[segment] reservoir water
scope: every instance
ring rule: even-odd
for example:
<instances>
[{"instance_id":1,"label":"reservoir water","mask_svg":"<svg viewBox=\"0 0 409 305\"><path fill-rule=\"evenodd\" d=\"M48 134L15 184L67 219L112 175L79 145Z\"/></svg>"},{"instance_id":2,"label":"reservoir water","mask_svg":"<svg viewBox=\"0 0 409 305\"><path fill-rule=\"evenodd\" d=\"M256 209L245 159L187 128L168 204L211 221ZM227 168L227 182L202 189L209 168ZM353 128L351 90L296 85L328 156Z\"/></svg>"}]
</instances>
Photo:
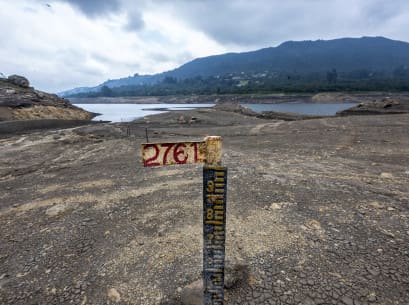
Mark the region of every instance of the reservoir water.
<instances>
[{"instance_id":1,"label":"reservoir water","mask_svg":"<svg viewBox=\"0 0 409 305\"><path fill-rule=\"evenodd\" d=\"M149 115L157 114L165 112L168 110L189 110L197 108L208 107L213 107L215 104L75 104L75 105L88 111L96 113L100 113L101 115L96 116L93 120L97 121L101 120L105 121L120 122L129 122L142 117ZM164 109L162 110L156 110L158 109Z\"/></svg>"},{"instance_id":2,"label":"reservoir water","mask_svg":"<svg viewBox=\"0 0 409 305\"><path fill-rule=\"evenodd\" d=\"M94 120L100 120L116 122L129 122L142 117L149 115L157 114L173 110L189 110L197 108L212 107L215 105L210 103L208 104L74 104L77 106L89 111L96 113L100 113L101 115L95 117ZM267 111L288 112L292 112L300 114L313 115L333 115L337 112L355 106L357 103L330 103L326 104L298 103L284 103L280 104L241 104L257 112Z\"/></svg>"}]
</instances>

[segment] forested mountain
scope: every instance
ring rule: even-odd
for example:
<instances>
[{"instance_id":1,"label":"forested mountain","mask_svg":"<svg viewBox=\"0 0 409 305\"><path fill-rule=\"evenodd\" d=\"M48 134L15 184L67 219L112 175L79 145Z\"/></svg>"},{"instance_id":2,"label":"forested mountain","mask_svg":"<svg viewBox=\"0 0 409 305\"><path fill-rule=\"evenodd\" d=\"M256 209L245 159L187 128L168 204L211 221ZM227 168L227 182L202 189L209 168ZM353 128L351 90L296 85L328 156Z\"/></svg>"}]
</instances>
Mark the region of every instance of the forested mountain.
<instances>
[{"instance_id":1,"label":"forested mountain","mask_svg":"<svg viewBox=\"0 0 409 305\"><path fill-rule=\"evenodd\" d=\"M381 37L365 37L361 38L345 38L326 41L322 40L314 41L288 41L278 46L245 53L233 53L196 59L168 73L172 76L178 78L187 78L199 75L204 76L212 76L238 72L253 73L259 73L264 71L283 72L297 72L302 74L306 73L327 71L335 68L339 72L346 72L357 70L385 71L390 72L398 66L403 65L409 65L409 43L391 40Z\"/></svg>"},{"instance_id":2,"label":"forested mountain","mask_svg":"<svg viewBox=\"0 0 409 305\"><path fill-rule=\"evenodd\" d=\"M392 77L404 78L409 76L409 43L380 37L364 37L360 38L344 38L332 40L302 41L287 41L276 47L271 47L244 53L231 53L195 59L171 71L153 75L136 75L115 80L110 80L94 88L81 88L79 92L93 91L97 92L104 90L108 93L107 88L124 87L128 88L142 86L149 86L162 83L172 84L177 83L186 83L186 80L199 78L204 79L210 78L210 82L214 82L213 78L237 80L231 85L241 87L246 86L253 81L263 82L263 79L274 79L278 80L288 79L309 81L323 79L329 82L335 82L339 79L350 80L375 78L374 79L386 79ZM74 91L67 91L64 95L74 94L78 93L78 89Z\"/></svg>"}]
</instances>

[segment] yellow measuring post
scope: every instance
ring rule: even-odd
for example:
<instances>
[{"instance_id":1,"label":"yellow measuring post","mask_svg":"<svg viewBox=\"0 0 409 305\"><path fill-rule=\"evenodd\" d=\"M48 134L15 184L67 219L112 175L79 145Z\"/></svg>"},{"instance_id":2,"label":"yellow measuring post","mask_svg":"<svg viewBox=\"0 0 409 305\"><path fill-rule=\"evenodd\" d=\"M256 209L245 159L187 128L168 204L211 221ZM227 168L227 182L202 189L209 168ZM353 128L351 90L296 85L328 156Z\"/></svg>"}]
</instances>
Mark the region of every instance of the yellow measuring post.
<instances>
[{"instance_id":1,"label":"yellow measuring post","mask_svg":"<svg viewBox=\"0 0 409 305\"><path fill-rule=\"evenodd\" d=\"M222 166L222 139L218 136L208 136L201 141L163 143L150 143L142 144L142 162L145 167L151 167L182 164L204 163L203 172L203 284L204 290L203 305L224 305L224 275L226 223L227 168Z\"/></svg>"}]
</instances>

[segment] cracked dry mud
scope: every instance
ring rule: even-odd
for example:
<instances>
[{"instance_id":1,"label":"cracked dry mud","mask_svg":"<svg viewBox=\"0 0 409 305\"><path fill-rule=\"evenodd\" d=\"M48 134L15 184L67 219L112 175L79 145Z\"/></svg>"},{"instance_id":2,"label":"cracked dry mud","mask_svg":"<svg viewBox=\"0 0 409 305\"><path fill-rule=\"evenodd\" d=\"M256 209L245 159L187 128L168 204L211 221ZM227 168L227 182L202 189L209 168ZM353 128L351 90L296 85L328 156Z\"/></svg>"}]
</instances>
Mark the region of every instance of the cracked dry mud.
<instances>
[{"instance_id":1,"label":"cracked dry mud","mask_svg":"<svg viewBox=\"0 0 409 305\"><path fill-rule=\"evenodd\" d=\"M179 288L201 277L202 224L201 165L151 169L141 167L139 146L144 141L145 125L149 128L151 141L199 139L206 135L219 135L223 137L223 162L229 169L227 232L227 258L242 258L249 263L249 278L226 292L226 304L338 304L353 305L409 304L409 115L360 116L289 122L261 120L223 111L202 110L183 114L197 117L195 124L177 124L180 113L169 113L145 119L131 125L132 137L104 137L87 134L78 135L71 129L33 133L0 139L0 304L179 304Z\"/></svg>"}]
</instances>

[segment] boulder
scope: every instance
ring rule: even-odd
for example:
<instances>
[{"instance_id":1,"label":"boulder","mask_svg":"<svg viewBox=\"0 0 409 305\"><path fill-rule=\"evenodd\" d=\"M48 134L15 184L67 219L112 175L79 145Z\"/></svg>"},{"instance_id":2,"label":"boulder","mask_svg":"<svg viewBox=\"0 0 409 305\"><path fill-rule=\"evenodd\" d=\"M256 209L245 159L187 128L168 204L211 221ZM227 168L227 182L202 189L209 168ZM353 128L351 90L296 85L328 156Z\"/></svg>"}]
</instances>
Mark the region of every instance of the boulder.
<instances>
[{"instance_id":1,"label":"boulder","mask_svg":"<svg viewBox=\"0 0 409 305\"><path fill-rule=\"evenodd\" d=\"M60 216L71 210L73 210L77 208L78 206L78 204L57 204L49 208L45 211L45 214L50 217L55 217Z\"/></svg>"},{"instance_id":2,"label":"boulder","mask_svg":"<svg viewBox=\"0 0 409 305\"><path fill-rule=\"evenodd\" d=\"M236 259L231 261L227 260L225 264L225 274L224 285L226 289L230 289L235 287L240 281L245 281L248 277L248 264L244 260L240 259ZM184 287L181 291L181 303L185 305L202 305L203 299L203 281L202 279L195 281Z\"/></svg>"},{"instance_id":3,"label":"boulder","mask_svg":"<svg viewBox=\"0 0 409 305\"><path fill-rule=\"evenodd\" d=\"M179 124L186 124L188 122L186 118L184 118L186 117L182 115L177 119L179 120L177 120Z\"/></svg>"},{"instance_id":4,"label":"boulder","mask_svg":"<svg viewBox=\"0 0 409 305\"><path fill-rule=\"evenodd\" d=\"M120 293L114 288L110 288L109 290L108 288L107 295L109 299L110 300L114 302L120 302L121 298Z\"/></svg>"},{"instance_id":5,"label":"boulder","mask_svg":"<svg viewBox=\"0 0 409 305\"><path fill-rule=\"evenodd\" d=\"M181 292L181 303L185 305L202 305L203 301L203 282L202 280L198 280L184 287Z\"/></svg>"},{"instance_id":6,"label":"boulder","mask_svg":"<svg viewBox=\"0 0 409 305\"><path fill-rule=\"evenodd\" d=\"M25 88L28 88L30 84L27 78L24 77L19 75L10 75L7 80L11 83L18 86Z\"/></svg>"},{"instance_id":7,"label":"boulder","mask_svg":"<svg viewBox=\"0 0 409 305\"><path fill-rule=\"evenodd\" d=\"M248 277L248 265L244 260L240 259L235 259L237 260L231 261L227 260L225 266L225 274L224 285L226 289L228 289L232 288L237 285L240 281L246 280Z\"/></svg>"}]
</instances>

